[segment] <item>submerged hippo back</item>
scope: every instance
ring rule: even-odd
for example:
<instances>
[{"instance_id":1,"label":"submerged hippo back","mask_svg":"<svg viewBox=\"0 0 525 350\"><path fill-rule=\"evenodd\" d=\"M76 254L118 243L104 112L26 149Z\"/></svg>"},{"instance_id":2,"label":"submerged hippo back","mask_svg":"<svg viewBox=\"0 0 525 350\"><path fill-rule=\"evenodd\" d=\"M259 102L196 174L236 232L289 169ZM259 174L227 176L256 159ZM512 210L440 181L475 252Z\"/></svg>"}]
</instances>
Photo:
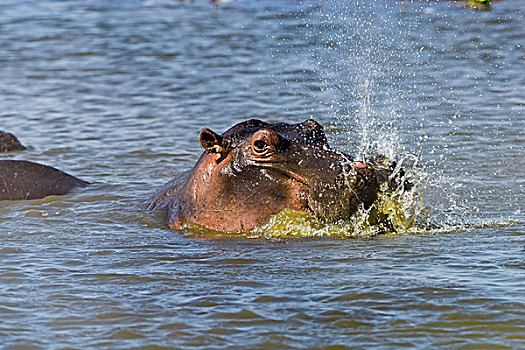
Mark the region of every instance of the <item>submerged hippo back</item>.
<instances>
[{"instance_id":1,"label":"submerged hippo back","mask_svg":"<svg viewBox=\"0 0 525 350\"><path fill-rule=\"evenodd\" d=\"M75 187L86 187L89 183L54 168L44 165L27 161L13 160L0 160L0 200L13 200L34 199L43 198L50 195L62 195L71 192Z\"/></svg>"},{"instance_id":2,"label":"submerged hippo back","mask_svg":"<svg viewBox=\"0 0 525 350\"><path fill-rule=\"evenodd\" d=\"M0 131L0 153L20 150L24 150L26 149L13 134Z\"/></svg>"}]
</instances>

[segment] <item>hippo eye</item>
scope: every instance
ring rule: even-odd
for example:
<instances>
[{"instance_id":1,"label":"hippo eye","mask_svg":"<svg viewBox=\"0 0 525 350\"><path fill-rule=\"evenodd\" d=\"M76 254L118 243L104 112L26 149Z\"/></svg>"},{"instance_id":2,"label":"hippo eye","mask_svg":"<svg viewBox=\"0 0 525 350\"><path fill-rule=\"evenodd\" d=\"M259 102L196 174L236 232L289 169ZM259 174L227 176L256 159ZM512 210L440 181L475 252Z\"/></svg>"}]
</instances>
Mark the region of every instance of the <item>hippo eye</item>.
<instances>
[{"instance_id":1,"label":"hippo eye","mask_svg":"<svg viewBox=\"0 0 525 350\"><path fill-rule=\"evenodd\" d=\"M280 143L280 136L275 132L271 130L267 129L260 129L252 135L251 140L251 149L252 155L260 161L267 160L273 156L277 148Z\"/></svg>"},{"instance_id":2,"label":"hippo eye","mask_svg":"<svg viewBox=\"0 0 525 350\"><path fill-rule=\"evenodd\" d=\"M253 142L253 149L254 153L260 154L264 153L268 149L268 145L265 141L261 140L257 140Z\"/></svg>"}]
</instances>

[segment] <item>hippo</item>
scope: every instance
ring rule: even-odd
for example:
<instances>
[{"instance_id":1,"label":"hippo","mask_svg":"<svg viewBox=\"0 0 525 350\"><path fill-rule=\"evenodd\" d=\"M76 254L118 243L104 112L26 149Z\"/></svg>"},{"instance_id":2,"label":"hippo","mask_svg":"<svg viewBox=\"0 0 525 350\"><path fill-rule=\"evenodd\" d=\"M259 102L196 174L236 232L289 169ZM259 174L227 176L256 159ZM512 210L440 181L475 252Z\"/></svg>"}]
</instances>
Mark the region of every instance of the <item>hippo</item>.
<instances>
[{"instance_id":1,"label":"hippo","mask_svg":"<svg viewBox=\"0 0 525 350\"><path fill-rule=\"evenodd\" d=\"M26 148L20 142L17 138L17 137L10 133L4 132L0 130L0 153L4 152L8 152L20 150L25 150Z\"/></svg>"},{"instance_id":2,"label":"hippo","mask_svg":"<svg viewBox=\"0 0 525 350\"><path fill-rule=\"evenodd\" d=\"M63 195L68 193L77 188L86 187L89 183L49 166L44 165L28 161L16 160L0 160L0 201L5 200L15 200L36 199L43 198L50 195ZM26 149L14 135L6 132L0 131L0 152L7 152Z\"/></svg>"},{"instance_id":3,"label":"hippo","mask_svg":"<svg viewBox=\"0 0 525 350\"><path fill-rule=\"evenodd\" d=\"M68 193L77 188L81 188L86 187L89 183L52 167L33 162L20 160L0 160L0 201L5 200L16 200L37 199L52 195L63 195Z\"/></svg>"},{"instance_id":4,"label":"hippo","mask_svg":"<svg viewBox=\"0 0 525 350\"><path fill-rule=\"evenodd\" d=\"M287 208L312 214L324 222L336 222L350 218L361 205L368 209L377 198L382 183L392 186L395 163L389 162L381 156L365 161L356 161L346 154L330 148L322 126L312 119L297 124L279 123L267 123L256 118L235 125L222 134L218 134L208 128L201 130L199 139L204 151L193 168L168 182L149 198L149 210L167 208L168 216L168 226L173 229L181 229L188 225L197 225L211 230L227 232L250 229L265 222L268 218Z\"/></svg>"}]
</instances>

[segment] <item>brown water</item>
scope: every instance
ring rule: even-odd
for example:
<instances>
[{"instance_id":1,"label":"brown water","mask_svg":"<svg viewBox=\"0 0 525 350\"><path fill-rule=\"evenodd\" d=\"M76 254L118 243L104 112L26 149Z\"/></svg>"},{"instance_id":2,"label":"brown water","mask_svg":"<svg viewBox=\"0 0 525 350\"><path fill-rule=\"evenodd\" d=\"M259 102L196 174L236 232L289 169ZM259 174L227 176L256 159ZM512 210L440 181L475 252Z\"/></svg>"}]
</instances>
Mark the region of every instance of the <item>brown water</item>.
<instances>
[{"instance_id":1,"label":"brown water","mask_svg":"<svg viewBox=\"0 0 525 350\"><path fill-rule=\"evenodd\" d=\"M49 164L95 183L89 189L63 197L0 203L0 347L8 349L128 348L342 348L383 349L400 348L523 348L525 344L525 218L523 214L525 102L525 24L522 1L495 2L490 11L475 11L446 2L373 2L345 4L341 1L235 1L217 6L202 0L191 3L163 0L114 2L94 1L5 1L0 4L0 129L15 133L30 150L0 157L26 159ZM254 117L269 121L297 122L313 117L324 125L332 145L356 155L380 152L401 159L417 174L423 211L420 220L424 225L397 234L375 235L360 227L334 226L322 229L291 213L280 217L251 234L228 236L189 230L180 232L167 229L163 212L147 212L144 200L163 183L194 164L201 151L196 137L203 126L219 132L240 121ZM336 237L305 237L327 233Z\"/></svg>"}]
</instances>

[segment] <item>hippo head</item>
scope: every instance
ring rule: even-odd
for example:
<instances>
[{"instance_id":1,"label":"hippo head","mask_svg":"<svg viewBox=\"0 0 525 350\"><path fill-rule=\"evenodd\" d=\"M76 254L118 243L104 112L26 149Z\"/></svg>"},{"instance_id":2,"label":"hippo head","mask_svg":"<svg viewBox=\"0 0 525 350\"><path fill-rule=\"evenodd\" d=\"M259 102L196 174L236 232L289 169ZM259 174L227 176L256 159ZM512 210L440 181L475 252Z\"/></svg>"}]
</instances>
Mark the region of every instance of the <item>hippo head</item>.
<instances>
[{"instance_id":1,"label":"hippo head","mask_svg":"<svg viewBox=\"0 0 525 350\"><path fill-rule=\"evenodd\" d=\"M0 131L0 152L6 152L20 150L24 150L26 149L13 134Z\"/></svg>"},{"instance_id":2,"label":"hippo head","mask_svg":"<svg viewBox=\"0 0 525 350\"><path fill-rule=\"evenodd\" d=\"M188 223L198 224L214 230L229 231L254 227L286 208L312 213L321 219L331 221L348 218L362 202L366 207L375 200L379 181L372 166L361 162L352 162L350 157L329 147L323 128L319 123L311 119L299 124L276 123L272 124L257 120L251 120L237 124L220 135L207 128L200 132L200 143L205 150L193 170L175 185L168 186L154 201L164 201L169 208L169 226L177 229Z\"/></svg>"}]
</instances>

